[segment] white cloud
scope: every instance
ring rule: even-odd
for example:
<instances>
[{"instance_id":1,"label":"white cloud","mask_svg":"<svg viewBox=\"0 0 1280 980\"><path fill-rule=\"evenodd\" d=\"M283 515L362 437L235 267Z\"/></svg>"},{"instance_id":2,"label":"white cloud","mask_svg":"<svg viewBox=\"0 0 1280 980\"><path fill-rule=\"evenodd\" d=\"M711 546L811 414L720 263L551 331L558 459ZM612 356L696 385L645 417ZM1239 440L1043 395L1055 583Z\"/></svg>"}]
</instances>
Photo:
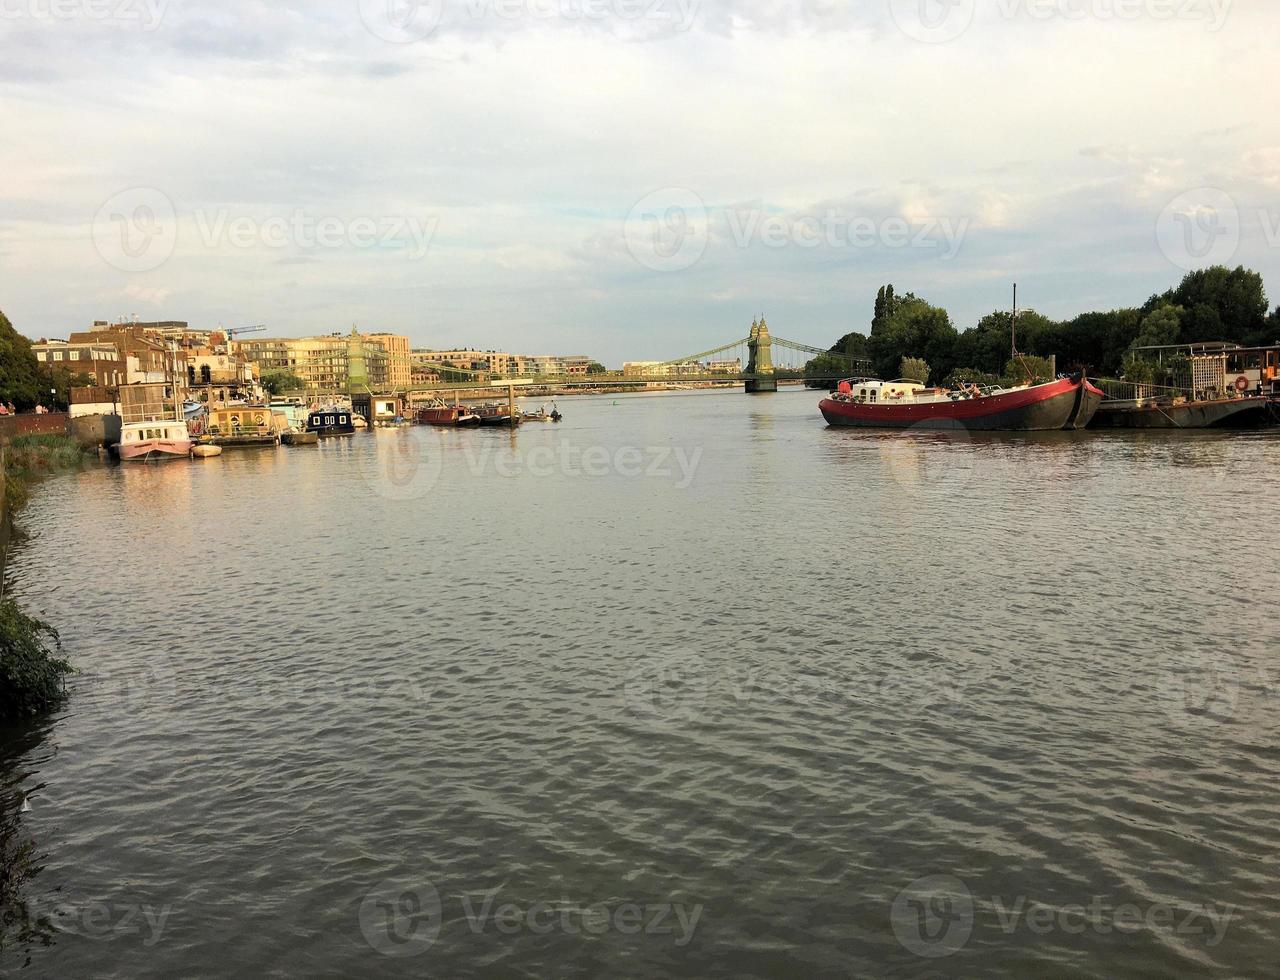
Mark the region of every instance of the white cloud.
<instances>
[{"instance_id":1,"label":"white cloud","mask_svg":"<svg viewBox=\"0 0 1280 980\"><path fill-rule=\"evenodd\" d=\"M1266 206L1277 183L1280 125L1269 108L1280 74L1267 40L1280 26L1280 8L1238 2L1218 33L1193 23L1007 20L993 2L980 2L973 27L948 45L917 44L895 29L884 4L702 0L690 30L626 19L472 16L465 5L447 4L438 30L420 43L388 44L363 26L357 2L192 1L169 5L154 32L124 24L0 21L0 123L0 307L27 333L58 333L145 302L159 315L202 323L267 322L279 333L341 329L352 321L409 332L417 340L563 348L607 358L672 356L738 335L755 312L803 326L784 335L823 344L866 321L877 284L890 280L949 307L962 327L1007 299L1006 280L1019 277L1037 309L1067 315L1087 306L1135 303L1178 278L1154 242L1155 219L1166 202L1189 187L1220 186L1246 207ZM918 224L940 218L970 221L962 249L948 262L926 249L740 247L724 229L725 210L744 202L793 223L831 212ZM419 262L393 248L207 247L195 231L195 215L221 211L261 223L297 213L347 222L398 217L438 221L428 254ZM706 252L692 268L661 275L637 263L627 250L623 225L634 204L661 188L691 189L718 219ZM155 187L173 201L180 230L173 256L156 269L129 274L102 262L90 229L103 202L131 187ZM1261 238L1245 241L1238 259L1276 276L1275 249Z\"/></svg>"}]
</instances>

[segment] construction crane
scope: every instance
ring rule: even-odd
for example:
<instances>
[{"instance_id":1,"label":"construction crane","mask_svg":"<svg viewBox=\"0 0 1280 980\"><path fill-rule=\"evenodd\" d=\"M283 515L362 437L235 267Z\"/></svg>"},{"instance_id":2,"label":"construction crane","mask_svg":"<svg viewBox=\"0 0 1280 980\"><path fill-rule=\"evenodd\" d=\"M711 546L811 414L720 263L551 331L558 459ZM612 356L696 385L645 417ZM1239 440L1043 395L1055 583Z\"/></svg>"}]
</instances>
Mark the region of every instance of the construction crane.
<instances>
[{"instance_id":1,"label":"construction crane","mask_svg":"<svg viewBox=\"0 0 1280 980\"><path fill-rule=\"evenodd\" d=\"M225 329L219 327L220 332L224 333L229 340L241 334L262 332L267 329L265 324L239 328Z\"/></svg>"}]
</instances>

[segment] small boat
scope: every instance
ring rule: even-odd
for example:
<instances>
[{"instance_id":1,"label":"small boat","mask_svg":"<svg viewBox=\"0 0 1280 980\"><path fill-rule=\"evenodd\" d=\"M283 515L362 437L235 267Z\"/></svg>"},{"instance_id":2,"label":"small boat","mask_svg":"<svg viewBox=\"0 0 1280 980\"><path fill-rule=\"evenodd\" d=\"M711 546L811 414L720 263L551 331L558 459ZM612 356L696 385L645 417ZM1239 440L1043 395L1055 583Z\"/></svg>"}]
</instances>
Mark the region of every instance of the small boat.
<instances>
[{"instance_id":1,"label":"small boat","mask_svg":"<svg viewBox=\"0 0 1280 980\"><path fill-rule=\"evenodd\" d=\"M291 429L282 434L281 441L286 445L293 447L300 446L317 445L319 442L319 433L310 431L299 431L295 429Z\"/></svg>"},{"instance_id":2,"label":"small boat","mask_svg":"<svg viewBox=\"0 0 1280 980\"><path fill-rule=\"evenodd\" d=\"M307 420L307 431L314 433L319 437L331 437L352 435L356 430L355 417L349 409L329 408L311 412Z\"/></svg>"},{"instance_id":3,"label":"small boat","mask_svg":"<svg viewBox=\"0 0 1280 980\"><path fill-rule=\"evenodd\" d=\"M437 400L430 405L419 410L416 417L418 424L449 427L458 427L479 426L480 418L469 407L459 404L449 405L441 400Z\"/></svg>"},{"instance_id":4,"label":"small boat","mask_svg":"<svg viewBox=\"0 0 1280 980\"><path fill-rule=\"evenodd\" d=\"M352 424L355 429L367 429L369 426L367 419L363 416L352 413Z\"/></svg>"},{"instance_id":5,"label":"small boat","mask_svg":"<svg viewBox=\"0 0 1280 980\"><path fill-rule=\"evenodd\" d=\"M563 416L559 412L557 407L553 406L552 413L547 413L545 406L537 413L524 413L522 417L523 421L528 422L548 422L557 423L563 420Z\"/></svg>"},{"instance_id":6,"label":"small boat","mask_svg":"<svg viewBox=\"0 0 1280 980\"><path fill-rule=\"evenodd\" d=\"M124 423L121 427L120 441L111 447L114 454L122 461L157 461L189 457L195 444L189 433L185 421L171 420Z\"/></svg>"},{"instance_id":7,"label":"small boat","mask_svg":"<svg viewBox=\"0 0 1280 980\"><path fill-rule=\"evenodd\" d=\"M1267 425L1271 420L1270 399L1264 396L1201 400L1191 400L1178 398L1107 400L1102 402L1092 422L1092 428L1172 429L1236 428Z\"/></svg>"},{"instance_id":8,"label":"small boat","mask_svg":"<svg viewBox=\"0 0 1280 980\"><path fill-rule=\"evenodd\" d=\"M820 410L830 426L941 429L962 429L976 431L1041 431L1085 428L1092 420L1105 395L1081 374L1043 384L1010 388L970 385L956 389L930 388L910 379L890 382L864 378L842 381L834 395L820 403Z\"/></svg>"},{"instance_id":9,"label":"small boat","mask_svg":"<svg viewBox=\"0 0 1280 980\"><path fill-rule=\"evenodd\" d=\"M222 447L218 445L206 443L202 443L194 446L192 450L192 456L196 458L213 458L222 455L223 451Z\"/></svg>"}]
</instances>

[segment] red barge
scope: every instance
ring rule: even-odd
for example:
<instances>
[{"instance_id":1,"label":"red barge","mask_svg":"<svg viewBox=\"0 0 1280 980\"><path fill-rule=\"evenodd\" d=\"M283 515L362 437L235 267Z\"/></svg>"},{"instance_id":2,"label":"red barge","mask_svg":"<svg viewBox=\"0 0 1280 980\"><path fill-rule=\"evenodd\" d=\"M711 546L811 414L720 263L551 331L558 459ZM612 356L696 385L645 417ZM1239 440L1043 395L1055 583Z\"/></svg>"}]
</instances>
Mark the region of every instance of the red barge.
<instances>
[{"instance_id":1,"label":"red barge","mask_svg":"<svg viewBox=\"0 0 1280 980\"><path fill-rule=\"evenodd\" d=\"M842 381L836 394L820 403L820 410L830 426L939 429L961 429L977 431L1038 431L1086 428L1106 396L1082 374L1039 385L1010 388L967 386L953 390L926 387L914 381L885 382L869 379Z\"/></svg>"}]
</instances>

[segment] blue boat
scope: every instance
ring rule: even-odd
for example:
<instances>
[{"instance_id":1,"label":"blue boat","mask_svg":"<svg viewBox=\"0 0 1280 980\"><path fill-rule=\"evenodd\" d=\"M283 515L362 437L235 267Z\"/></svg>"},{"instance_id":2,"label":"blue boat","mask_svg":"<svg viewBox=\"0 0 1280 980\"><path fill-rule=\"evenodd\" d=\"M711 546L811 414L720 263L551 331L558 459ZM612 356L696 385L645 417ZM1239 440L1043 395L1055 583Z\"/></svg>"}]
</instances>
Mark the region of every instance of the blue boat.
<instances>
[{"instance_id":1,"label":"blue boat","mask_svg":"<svg viewBox=\"0 0 1280 980\"><path fill-rule=\"evenodd\" d=\"M309 413L306 429L309 432L314 432L323 437L342 436L353 435L356 431L351 411L347 409L325 409Z\"/></svg>"}]
</instances>

